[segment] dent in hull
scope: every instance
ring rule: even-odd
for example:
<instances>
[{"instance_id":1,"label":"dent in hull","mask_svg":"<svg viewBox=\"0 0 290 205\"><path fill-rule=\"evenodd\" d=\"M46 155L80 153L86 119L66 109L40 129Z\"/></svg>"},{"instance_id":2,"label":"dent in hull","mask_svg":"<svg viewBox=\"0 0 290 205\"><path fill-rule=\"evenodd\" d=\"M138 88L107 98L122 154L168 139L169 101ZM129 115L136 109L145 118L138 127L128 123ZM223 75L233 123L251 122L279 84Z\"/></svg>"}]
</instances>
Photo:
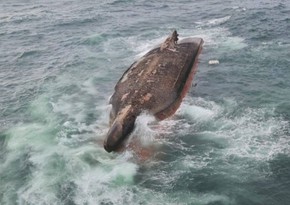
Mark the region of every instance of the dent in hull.
<instances>
[{"instance_id":1,"label":"dent in hull","mask_svg":"<svg viewBox=\"0 0 290 205\"><path fill-rule=\"evenodd\" d=\"M165 40L165 42L158 47L151 50L140 59L132 64L123 75L115 86L115 91L110 100L110 104L112 104L112 110L110 114L110 121L111 127L105 140L104 147L108 152L117 150L125 141L134 128L135 120L142 111L147 111L155 116L157 119L162 120L174 114L180 105L183 99L190 88L192 81L197 70L198 57L202 49L203 41L201 38L188 38L178 42L176 30L172 35Z\"/></svg>"}]
</instances>

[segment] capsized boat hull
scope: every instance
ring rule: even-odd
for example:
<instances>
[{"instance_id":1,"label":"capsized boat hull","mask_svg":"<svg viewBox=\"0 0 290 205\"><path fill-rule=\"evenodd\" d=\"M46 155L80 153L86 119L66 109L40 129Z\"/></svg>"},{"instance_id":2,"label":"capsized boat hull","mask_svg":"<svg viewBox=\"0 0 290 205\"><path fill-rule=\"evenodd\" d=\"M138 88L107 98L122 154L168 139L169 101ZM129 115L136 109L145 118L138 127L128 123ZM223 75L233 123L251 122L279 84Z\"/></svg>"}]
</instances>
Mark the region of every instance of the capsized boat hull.
<instances>
[{"instance_id":1,"label":"capsized boat hull","mask_svg":"<svg viewBox=\"0 0 290 205\"><path fill-rule=\"evenodd\" d=\"M125 140L134 128L134 124L136 119L141 112L146 111L150 113L160 120L167 118L175 113L191 86L192 81L197 70L198 57L202 50L203 40L200 38L189 38L182 40L178 43L171 39L171 43L168 47L168 39L158 47L151 50L128 68L115 86L115 91L110 100L110 104L112 104L112 109L110 115L110 123L111 127L105 140L104 145L105 149L110 152L117 149Z\"/></svg>"}]
</instances>

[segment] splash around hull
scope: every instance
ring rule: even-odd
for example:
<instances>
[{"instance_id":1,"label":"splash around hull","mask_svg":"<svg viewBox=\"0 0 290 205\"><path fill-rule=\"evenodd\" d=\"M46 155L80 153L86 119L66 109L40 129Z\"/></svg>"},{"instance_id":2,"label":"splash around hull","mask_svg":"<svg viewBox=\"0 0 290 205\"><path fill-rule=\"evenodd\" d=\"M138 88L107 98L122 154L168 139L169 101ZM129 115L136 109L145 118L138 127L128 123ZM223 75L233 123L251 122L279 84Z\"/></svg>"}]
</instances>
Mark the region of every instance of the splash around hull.
<instances>
[{"instance_id":1,"label":"splash around hull","mask_svg":"<svg viewBox=\"0 0 290 205\"><path fill-rule=\"evenodd\" d=\"M112 109L110 115L110 128L104 143L105 150L109 152L118 150L124 143L134 128L135 120L141 112L146 111L155 116L159 121L167 118L174 114L179 107L183 99L190 88L193 79L197 70L198 57L201 52L203 43L203 39L199 38L190 38L184 39L178 42L178 35L175 30L172 35L165 40L161 45L151 50L128 68L115 86L115 91L110 100L110 104L112 104Z\"/></svg>"}]
</instances>

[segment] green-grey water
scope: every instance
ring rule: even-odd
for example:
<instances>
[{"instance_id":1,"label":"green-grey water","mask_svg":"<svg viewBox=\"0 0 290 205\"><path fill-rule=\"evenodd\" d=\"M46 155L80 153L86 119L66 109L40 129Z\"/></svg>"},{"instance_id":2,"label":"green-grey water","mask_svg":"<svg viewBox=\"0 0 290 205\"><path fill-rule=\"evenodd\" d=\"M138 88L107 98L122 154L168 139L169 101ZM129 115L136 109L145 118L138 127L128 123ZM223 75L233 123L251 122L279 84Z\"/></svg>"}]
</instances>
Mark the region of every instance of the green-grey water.
<instances>
[{"instance_id":1,"label":"green-grey water","mask_svg":"<svg viewBox=\"0 0 290 205\"><path fill-rule=\"evenodd\" d=\"M43 204L89 205L102 204L209 204L264 204L290 204L290 136L289 132L290 108L290 42L289 38L290 22L290 3L284 0L224 1L144 1L116 0L102 1L29 1L0 1L0 204L38 205ZM108 99L113 92L114 85L131 63L166 38L176 28L181 38L195 36L203 38L205 42L194 83L198 86L192 87L177 113L171 118L157 124L150 115L144 114L139 118L132 138L141 139L141 146L153 147L151 156L144 160L133 150L129 149L122 153L106 153L101 145L108 129L109 111ZM219 65L208 65L209 60L219 60Z\"/></svg>"}]
</instances>

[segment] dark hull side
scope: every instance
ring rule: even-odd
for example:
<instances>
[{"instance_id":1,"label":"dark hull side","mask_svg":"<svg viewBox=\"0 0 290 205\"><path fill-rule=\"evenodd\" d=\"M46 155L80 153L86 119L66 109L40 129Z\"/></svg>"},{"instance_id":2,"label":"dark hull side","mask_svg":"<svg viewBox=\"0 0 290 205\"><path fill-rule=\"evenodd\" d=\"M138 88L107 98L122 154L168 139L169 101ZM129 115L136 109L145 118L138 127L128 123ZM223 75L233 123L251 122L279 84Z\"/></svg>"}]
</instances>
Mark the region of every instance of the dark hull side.
<instances>
[{"instance_id":1,"label":"dark hull side","mask_svg":"<svg viewBox=\"0 0 290 205\"><path fill-rule=\"evenodd\" d=\"M158 119L162 120L174 114L180 105L183 98L186 94L191 86L192 81L197 70L198 55L200 54L202 48L203 40L200 38L188 38L190 39L181 40L175 47L175 49L165 49L161 51L160 46L150 51L139 60L132 64L129 68L123 75L115 87L115 91L110 100L111 105L112 103L111 121L113 121L122 109L129 105L133 108L130 112L135 115L139 114L143 111L148 111L154 115Z\"/></svg>"}]
</instances>

